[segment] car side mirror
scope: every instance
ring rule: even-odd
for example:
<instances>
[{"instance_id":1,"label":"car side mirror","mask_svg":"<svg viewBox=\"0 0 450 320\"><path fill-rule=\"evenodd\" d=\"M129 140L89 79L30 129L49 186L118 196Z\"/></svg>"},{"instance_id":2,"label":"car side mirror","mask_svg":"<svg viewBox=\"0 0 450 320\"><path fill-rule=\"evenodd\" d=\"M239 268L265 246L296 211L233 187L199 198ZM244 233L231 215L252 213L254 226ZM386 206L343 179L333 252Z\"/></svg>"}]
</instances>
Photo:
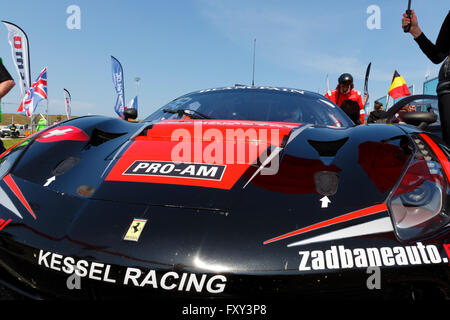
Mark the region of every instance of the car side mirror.
<instances>
[{"instance_id":1,"label":"car side mirror","mask_svg":"<svg viewBox=\"0 0 450 320\"><path fill-rule=\"evenodd\" d=\"M124 120L128 121L130 119L135 120L137 117L137 110L134 108L130 108L125 110L124 109L123 115L124 113Z\"/></svg>"},{"instance_id":2,"label":"car side mirror","mask_svg":"<svg viewBox=\"0 0 450 320\"><path fill-rule=\"evenodd\" d=\"M437 121L437 116L435 113L431 112L407 112L402 115L402 119L405 123L419 127L421 129L425 129L429 126L428 125Z\"/></svg>"}]
</instances>

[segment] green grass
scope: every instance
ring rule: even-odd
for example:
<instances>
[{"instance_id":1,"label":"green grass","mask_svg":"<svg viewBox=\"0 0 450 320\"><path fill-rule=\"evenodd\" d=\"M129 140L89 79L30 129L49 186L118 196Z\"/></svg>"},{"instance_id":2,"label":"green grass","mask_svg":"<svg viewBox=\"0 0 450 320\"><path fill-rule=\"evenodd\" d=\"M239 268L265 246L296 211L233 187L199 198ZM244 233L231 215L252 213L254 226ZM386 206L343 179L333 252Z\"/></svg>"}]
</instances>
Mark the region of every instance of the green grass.
<instances>
[{"instance_id":1,"label":"green grass","mask_svg":"<svg viewBox=\"0 0 450 320\"><path fill-rule=\"evenodd\" d=\"M4 145L5 148L7 149L11 147L15 144L22 140L23 140L23 138L19 138L17 139L2 139L2 141Z\"/></svg>"}]
</instances>

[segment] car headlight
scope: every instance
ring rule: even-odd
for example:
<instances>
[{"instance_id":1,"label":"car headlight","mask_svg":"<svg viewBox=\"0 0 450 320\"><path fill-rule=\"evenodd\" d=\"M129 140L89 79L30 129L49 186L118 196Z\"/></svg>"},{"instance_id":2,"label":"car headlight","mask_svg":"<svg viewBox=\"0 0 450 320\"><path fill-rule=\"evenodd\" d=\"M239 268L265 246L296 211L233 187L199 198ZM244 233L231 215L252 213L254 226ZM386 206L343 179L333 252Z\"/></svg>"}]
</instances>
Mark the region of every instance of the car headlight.
<instances>
[{"instance_id":1,"label":"car headlight","mask_svg":"<svg viewBox=\"0 0 450 320\"><path fill-rule=\"evenodd\" d=\"M412 136L416 147L415 154L400 182L387 202L393 219L396 232L399 238L403 240L411 240L425 237L431 235L450 222L450 218L446 207L449 194L448 180L450 172L450 163L447 156L437 144L430 138L423 134Z\"/></svg>"}]
</instances>

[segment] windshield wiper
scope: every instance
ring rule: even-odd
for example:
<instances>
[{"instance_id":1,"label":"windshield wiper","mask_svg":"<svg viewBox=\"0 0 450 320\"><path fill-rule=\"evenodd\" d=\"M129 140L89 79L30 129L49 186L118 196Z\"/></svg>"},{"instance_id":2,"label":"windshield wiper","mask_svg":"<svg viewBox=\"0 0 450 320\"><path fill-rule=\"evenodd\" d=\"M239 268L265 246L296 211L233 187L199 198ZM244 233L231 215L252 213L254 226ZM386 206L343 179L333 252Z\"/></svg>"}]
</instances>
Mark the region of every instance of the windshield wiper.
<instances>
[{"instance_id":1,"label":"windshield wiper","mask_svg":"<svg viewBox=\"0 0 450 320\"><path fill-rule=\"evenodd\" d=\"M178 114L180 118L181 117L184 115L188 116L194 119L213 119L195 110L187 109L174 109L176 110L168 109L163 109L164 114L165 113Z\"/></svg>"}]
</instances>

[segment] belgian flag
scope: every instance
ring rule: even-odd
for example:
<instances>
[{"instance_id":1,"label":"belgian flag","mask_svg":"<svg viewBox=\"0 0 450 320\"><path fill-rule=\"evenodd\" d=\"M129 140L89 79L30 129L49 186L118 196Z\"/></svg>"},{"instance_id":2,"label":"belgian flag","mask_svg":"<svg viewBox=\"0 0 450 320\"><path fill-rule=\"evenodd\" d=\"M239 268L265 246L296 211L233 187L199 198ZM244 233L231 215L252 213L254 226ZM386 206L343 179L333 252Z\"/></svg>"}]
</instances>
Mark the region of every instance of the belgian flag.
<instances>
[{"instance_id":1,"label":"belgian flag","mask_svg":"<svg viewBox=\"0 0 450 320\"><path fill-rule=\"evenodd\" d=\"M411 95L410 91L406 83L399 73L395 70L394 73L390 89L389 88L388 94L394 99L398 99L398 98Z\"/></svg>"}]
</instances>

